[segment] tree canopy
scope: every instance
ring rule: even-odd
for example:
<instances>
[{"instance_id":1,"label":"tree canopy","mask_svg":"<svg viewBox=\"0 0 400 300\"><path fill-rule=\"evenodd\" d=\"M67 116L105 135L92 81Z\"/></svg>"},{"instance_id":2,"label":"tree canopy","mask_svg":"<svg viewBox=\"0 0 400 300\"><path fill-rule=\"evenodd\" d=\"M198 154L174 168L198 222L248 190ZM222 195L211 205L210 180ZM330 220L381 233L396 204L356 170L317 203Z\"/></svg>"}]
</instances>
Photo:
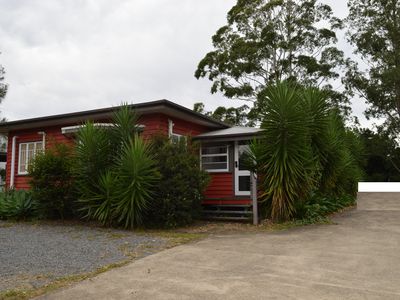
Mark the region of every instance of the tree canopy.
<instances>
[{"instance_id":1,"label":"tree canopy","mask_svg":"<svg viewBox=\"0 0 400 300\"><path fill-rule=\"evenodd\" d=\"M257 107L257 98L261 91L270 85L286 80L298 82L303 85L312 85L331 91L331 100L337 103L345 100L341 94L332 90L331 81L339 78L339 69L344 63L343 52L337 49L335 45L337 41L336 31L342 27L342 21L334 16L329 5L318 4L316 0L238 0L235 6L228 12L227 25L220 28L212 38L214 50L206 54L199 64L195 74L196 78L206 77L213 82L211 93L221 92L227 97L255 101Z\"/></svg>"},{"instance_id":2,"label":"tree canopy","mask_svg":"<svg viewBox=\"0 0 400 300\"><path fill-rule=\"evenodd\" d=\"M4 68L1 64L0 66L0 103L2 102L6 95L7 91L7 85L3 82L4 80L4 75L5 73Z\"/></svg>"},{"instance_id":3,"label":"tree canopy","mask_svg":"<svg viewBox=\"0 0 400 300\"><path fill-rule=\"evenodd\" d=\"M204 103L200 102L196 102L193 107L193 111L198 112L211 117L215 119L231 125L242 126L252 126L254 123L252 119L251 120L251 115L248 114L249 110L249 106L243 105L239 107L228 107L221 106L217 107L214 111L206 111Z\"/></svg>"},{"instance_id":4,"label":"tree canopy","mask_svg":"<svg viewBox=\"0 0 400 300\"><path fill-rule=\"evenodd\" d=\"M365 63L366 67L362 68L356 63L350 63L345 82L348 89L352 92L358 93L370 105L366 113L367 117L384 118L385 122L383 126L389 132L393 135L400 134L400 2L397 0L349 0L348 5L350 13L347 19L349 29L347 33L349 42L357 49L355 51Z\"/></svg>"}]
</instances>

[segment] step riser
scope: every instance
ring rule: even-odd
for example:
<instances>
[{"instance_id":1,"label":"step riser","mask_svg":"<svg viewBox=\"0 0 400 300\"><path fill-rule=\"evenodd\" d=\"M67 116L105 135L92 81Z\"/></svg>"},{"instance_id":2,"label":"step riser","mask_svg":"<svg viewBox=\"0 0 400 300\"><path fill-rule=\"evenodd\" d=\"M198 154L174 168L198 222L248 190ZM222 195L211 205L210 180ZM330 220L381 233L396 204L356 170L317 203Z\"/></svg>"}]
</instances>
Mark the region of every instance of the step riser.
<instances>
[{"instance_id":1,"label":"step riser","mask_svg":"<svg viewBox=\"0 0 400 300\"><path fill-rule=\"evenodd\" d=\"M253 214L251 205L203 205L204 210L203 211L203 218L211 220L220 220L243 221L247 221L247 222L252 220L252 216Z\"/></svg>"}]
</instances>

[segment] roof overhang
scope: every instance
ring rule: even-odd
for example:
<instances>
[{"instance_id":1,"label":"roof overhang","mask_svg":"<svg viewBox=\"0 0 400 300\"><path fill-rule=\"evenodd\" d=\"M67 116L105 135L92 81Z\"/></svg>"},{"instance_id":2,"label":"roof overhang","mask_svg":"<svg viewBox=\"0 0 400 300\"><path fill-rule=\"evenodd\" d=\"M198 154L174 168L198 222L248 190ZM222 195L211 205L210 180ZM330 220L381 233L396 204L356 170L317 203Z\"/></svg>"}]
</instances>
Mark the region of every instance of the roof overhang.
<instances>
[{"instance_id":1,"label":"roof overhang","mask_svg":"<svg viewBox=\"0 0 400 300\"><path fill-rule=\"evenodd\" d=\"M230 127L232 128L223 129L209 132L201 134L193 138L194 139L203 142L215 142L230 141L247 140L251 140L258 137L262 135L263 130L258 128L244 127Z\"/></svg>"},{"instance_id":2,"label":"roof overhang","mask_svg":"<svg viewBox=\"0 0 400 300\"><path fill-rule=\"evenodd\" d=\"M11 131L15 131L56 126L69 126L78 124L82 124L87 121L93 121L106 120L110 119L120 106L98 109L50 116L28 119L6 122L0 124L0 134L7 134ZM202 114L192 111L192 110L167 100L159 100L135 104L129 106L134 109L138 116L156 113L160 113L164 114L207 127L214 129L228 128L229 125L211 118Z\"/></svg>"}]
</instances>

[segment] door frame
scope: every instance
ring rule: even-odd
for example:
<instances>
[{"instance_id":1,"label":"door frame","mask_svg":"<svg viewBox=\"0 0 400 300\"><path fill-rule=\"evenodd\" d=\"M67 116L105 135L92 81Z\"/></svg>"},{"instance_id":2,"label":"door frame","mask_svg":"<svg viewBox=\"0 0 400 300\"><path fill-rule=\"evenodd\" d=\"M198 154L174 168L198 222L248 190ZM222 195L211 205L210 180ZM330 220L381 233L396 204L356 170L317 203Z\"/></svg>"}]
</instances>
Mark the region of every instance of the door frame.
<instances>
[{"instance_id":1,"label":"door frame","mask_svg":"<svg viewBox=\"0 0 400 300\"><path fill-rule=\"evenodd\" d=\"M248 145L239 145L239 141L235 141L234 144L234 190L235 196L250 196L251 194L251 188L247 191L239 191L239 176L249 176L250 179L250 171L248 170L239 170L239 150L240 146L247 146L248 148Z\"/></svg>"}]
</instances>

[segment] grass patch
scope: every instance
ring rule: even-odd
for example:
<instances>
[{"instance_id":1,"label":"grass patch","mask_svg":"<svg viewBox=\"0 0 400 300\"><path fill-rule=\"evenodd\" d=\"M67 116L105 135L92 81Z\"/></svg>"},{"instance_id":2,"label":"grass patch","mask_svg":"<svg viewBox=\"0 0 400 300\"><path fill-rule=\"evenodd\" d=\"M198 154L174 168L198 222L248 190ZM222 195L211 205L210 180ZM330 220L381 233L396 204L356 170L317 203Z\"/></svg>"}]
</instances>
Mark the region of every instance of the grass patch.
<instances>
[{"instance_id":1,"label":"grass patch","mask_svg":"<svg viewBox=\"0 0 400 300\"><path fill-rule=\"evenodd\" d=\"M12 222L7 221L9 222L0 222L0 228L7 228L12 227L16 224Z\"/></svg>"}]
</instances>

